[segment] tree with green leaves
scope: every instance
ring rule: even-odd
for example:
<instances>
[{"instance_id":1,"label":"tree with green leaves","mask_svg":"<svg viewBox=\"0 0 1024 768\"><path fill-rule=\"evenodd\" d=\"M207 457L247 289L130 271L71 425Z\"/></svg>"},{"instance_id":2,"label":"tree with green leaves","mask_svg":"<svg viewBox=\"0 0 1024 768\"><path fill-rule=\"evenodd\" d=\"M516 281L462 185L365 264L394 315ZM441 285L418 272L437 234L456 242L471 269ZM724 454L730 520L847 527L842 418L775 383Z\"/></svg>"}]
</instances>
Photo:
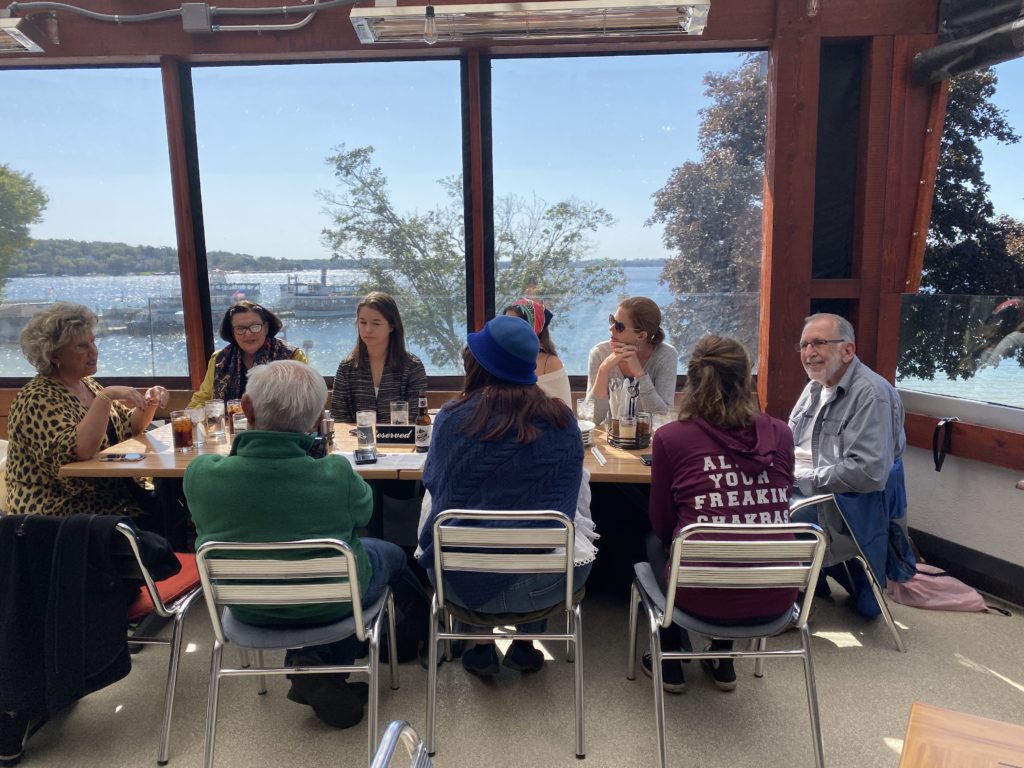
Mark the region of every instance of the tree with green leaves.
<instances>
[{"instance_id":1,"label":"tree with green leaves","mask_svg":"<svg viewBox=\"0 0 1024 768\"><path fill-rule=\"evenodd\" d=\"M323 190L317 194L326 205L333 224L323 230L323 240L335 258L352 258L367 275L364 288L389 292L399 301L408 339L427 351L435 367L458 368L465 339L466 272L464 211L461 177L450 177L439 181L448 201L424 213L398 211L392 200L384 172L374 164L373 147L347 148L341 144L327 160L338 182L339 191ZM592 252L591 234L613 223L610 213L592 203L570 198L551 205L536 196L529 199L510 194L494 200L494 235L496 268L496 303L499 308L526 291L543 298L554 312L562 311L582 295L602 295L625 283L622 267L608 260L580 265Z\"/></svg>"},{"instance_id":2,"label":"tree with green leaves","mask_svg":"<svg viewBox=\"0 0 1024 768\"><path fill-rule=\"evenodd\" d=\"M35 183L30 174L21 173L4 164L0 164L0 299L7 279L7 268L12 259L30 243L29 227L42 219L42 214L49 201L47 196L39 186Z\"/></svg>"},{"instance_id":3,"label":"tree with green leaves","mask_svg":"<svg viewBox=\"0 0 1024 768\"><path fill-rule=\"evenodd\" d=\"M941 373L950 378L970 378L982 364L999 363L985 351L999 342L997 335L1006 323L995 311L1008 297L1024 295L1024 223L1007 216L996 217L982 166L981 140L990 138L1009 145L1020 141L1004 115L992 102L997 86L997 74L990 68L960 75L951 80L921 285L921 295L906 301L901 338L899 375L930 379ZM1007 348L1024 366L1024 348Z\"/></svg>"},{"instance_id":4,"label":"tree with green leaves","mask_svg":"<svg viewBox=\"0 0 1024 768\"><path fill-rule=\"evenodd\" d=\"M666 184L654 194L654 212L646 223L664 225L663 242L675 255L666 260L660 280L668 283L675 297L665 313L670 338L684 356L699 338L709 332L729 334L741 340L753 356L757 350L766 103L767 88L758 56L750 56L738 69L724 73L708 73L704 78L705 94L713 103L700 111L701 123L698 134L699 161L687 161L672 171Z\"/></svg>"}]
</instances>

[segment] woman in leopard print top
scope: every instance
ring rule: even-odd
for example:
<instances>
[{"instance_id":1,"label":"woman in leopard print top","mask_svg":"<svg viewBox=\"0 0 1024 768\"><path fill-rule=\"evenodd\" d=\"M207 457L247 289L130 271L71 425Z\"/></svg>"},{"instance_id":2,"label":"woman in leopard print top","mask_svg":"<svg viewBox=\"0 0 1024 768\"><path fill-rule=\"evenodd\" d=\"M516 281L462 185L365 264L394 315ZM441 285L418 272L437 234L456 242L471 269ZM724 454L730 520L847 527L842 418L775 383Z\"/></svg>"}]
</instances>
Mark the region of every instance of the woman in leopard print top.
<instances>
[{"instance_id":1,"label":"woman in leopard print top","mask_svg":"<svg viewBox=\"0 0 1024 768\"><path fill-rule=\"evenodd\" d=\"M20 336L22 351L39 373L23 387L12 404L8 421L9 445L6 475L9 514L41 514L61 516L77 513L136 515L141 511L132 496L128 478L60 478L57 473L64 463L87 459L106 447L141 432L153 417L157 408L167 404L168 392L161 386L150 387L145 393L123 386L102 386L91 377L96 373L98 355L93 331L98 318L85 306L60 302L32 317Z\"/></svg>"}]
</instances>

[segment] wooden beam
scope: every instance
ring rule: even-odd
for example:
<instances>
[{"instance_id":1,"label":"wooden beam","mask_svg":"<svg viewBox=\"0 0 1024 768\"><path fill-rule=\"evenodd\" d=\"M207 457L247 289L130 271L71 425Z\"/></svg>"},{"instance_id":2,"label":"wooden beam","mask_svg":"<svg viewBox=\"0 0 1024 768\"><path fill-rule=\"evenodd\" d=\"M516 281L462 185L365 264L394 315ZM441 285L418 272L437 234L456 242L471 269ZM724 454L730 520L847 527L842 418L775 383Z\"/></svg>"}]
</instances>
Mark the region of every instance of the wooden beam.
<instances>
[{"instance_id":1,"label":"wooden beam","mask_svg":"<svg viewBox=\"0 0 1024 768\"><path fill-rule=\"evenodd\" d=\"M920 289L921 276L933 202L945 120L949 88L949 80L944 80L932 86L925 133L917 197L915 203L911 244L905 271L903 291L907 293L915 293Z\"/></svg>"},{"instance_id":2,"label":"wooden beam","mask_svg":"<svg viewBox=\"0 0 1024 768\"><path fill-rule=\"evenodd\" d=\"M480 55L474 52L468 55L464 63L467 81L465 92L467 118L468 144L468 166L464 171L469 182L466 210L470 220L471 240L468 244L467 263L469 267L467 275L467 296L472 315L467 318L468 330L479 330L487 320L488 270L485 242L486 223L485 218L484 147L482 66L489 66L489 61L482 60Z\"/></svg>"},{"instance_id":3,"label":"wooden beam","mask_svg":"<svg viewBox=\"0 0 1024 768\"><path fill-rule=\"evenodd\" d=\"M187 71L183 82L181 64L173 58L165 57L161 63L172 193L186 339L186 348L190 379L193 389L199 389L212 349L208 347L212 334L209 291L201 206L198 193L198 175L191 172L197 165L190 77Z\"/></svg>"},{"instance_id":4,"label":"wooden beam","mask_svg":"<svg viewBox=\"0 0 1024 768\"><path fill-rule=\"evenodd\" d=\"M820 47L820 40L796 19L785 25L795 34L778 37L770 50L763 233L763 251L758 371L772 373L758 376L757 385L761 407L774 416L785 419L807 379L792 345L799 337L810 302Z\"/></svg>"}]
</instances>

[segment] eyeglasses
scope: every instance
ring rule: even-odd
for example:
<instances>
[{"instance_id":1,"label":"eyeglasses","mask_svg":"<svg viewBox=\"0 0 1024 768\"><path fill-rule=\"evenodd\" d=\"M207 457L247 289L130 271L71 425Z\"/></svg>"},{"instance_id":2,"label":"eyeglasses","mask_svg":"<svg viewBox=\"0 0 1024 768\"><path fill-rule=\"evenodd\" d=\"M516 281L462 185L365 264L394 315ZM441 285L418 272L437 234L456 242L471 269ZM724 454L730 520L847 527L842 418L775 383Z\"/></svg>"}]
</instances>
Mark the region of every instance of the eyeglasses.
<instances>
[{"instance_id":1,"label":"eyeglasses","mask_svg":"<svg viewBox=\"0 0 1024 768\"><path fill-rule=\"evenodd\" d=\"M614 328L615 332L621 333L628 329L626 325L615 318L614 314L610 314L608 320L609 324L609 328ZM642 329L636 328L630 328L630 329L638 332Z\"/></svg>"},{"instance_id":2,"label":"eyeglasses","mask_svg":"<svg viewBox=\"0 0 1024 768\"><path fill-rule=\"evenodd\" d=\"M822 339L814 339L814 340L798 342L795 346L795 349L799 352L805 351L808 347L812 347L816 351L820 351L824 349L827 344L836 344L847 343L847 340L843 339L828 340Z\"/></svg>"},{"instance_id":3,"label":"eyeglasses","mask_svg":"<svg viewBox=\"0 0 1024 768\"><path fill-rule=\"evenodd\" d=\"M233 331L235 335L241 335L245 333L249 333L255 335L260 333L265 324L257 322L247 326L233 326Z\"/></svg>"}]
</instances>

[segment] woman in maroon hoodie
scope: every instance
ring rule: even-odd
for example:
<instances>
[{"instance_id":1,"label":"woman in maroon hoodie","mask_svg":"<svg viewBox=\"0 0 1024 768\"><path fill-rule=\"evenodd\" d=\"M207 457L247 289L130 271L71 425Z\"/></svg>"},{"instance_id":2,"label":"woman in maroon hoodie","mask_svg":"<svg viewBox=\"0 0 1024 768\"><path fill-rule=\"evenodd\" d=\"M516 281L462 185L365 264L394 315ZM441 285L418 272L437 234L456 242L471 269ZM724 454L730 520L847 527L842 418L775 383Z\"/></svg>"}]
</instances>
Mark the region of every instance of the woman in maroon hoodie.
<instances>
[{"instance_id":1,"label":"woman in maroon hoodie","mask_svg":"<svg viewBox=\"0 0 1024 768\"><path fill-rule=\"evenodd\" d=\"M649 508L652 531L648 539L648 557L665 590L668 570L668 556L674 536L686 525L703 522L746 524L788 523L788 503L793 471L793 437L786 423L759 412L747 354L741 344L734 339L711 335L703 337L695 346L688 365L687 380L682 393L679 420L658 429L653 440L652 479ZM777 616L794 604L795 589L769 589L748 591L680 588L676 597L677 605L690 614L720 624L757 624ZM731 691L737 684L732 659L702 661L720 690ZM678 694L686 688L681 661L663 662L664 690ZM685 631L674 625L661 633L662 648L691 648ZM732 650L731 641L711 641L712 650ZM648 653L643 659L644 671L650 673L651 659Z\"/></svg>"}]
</instances>

